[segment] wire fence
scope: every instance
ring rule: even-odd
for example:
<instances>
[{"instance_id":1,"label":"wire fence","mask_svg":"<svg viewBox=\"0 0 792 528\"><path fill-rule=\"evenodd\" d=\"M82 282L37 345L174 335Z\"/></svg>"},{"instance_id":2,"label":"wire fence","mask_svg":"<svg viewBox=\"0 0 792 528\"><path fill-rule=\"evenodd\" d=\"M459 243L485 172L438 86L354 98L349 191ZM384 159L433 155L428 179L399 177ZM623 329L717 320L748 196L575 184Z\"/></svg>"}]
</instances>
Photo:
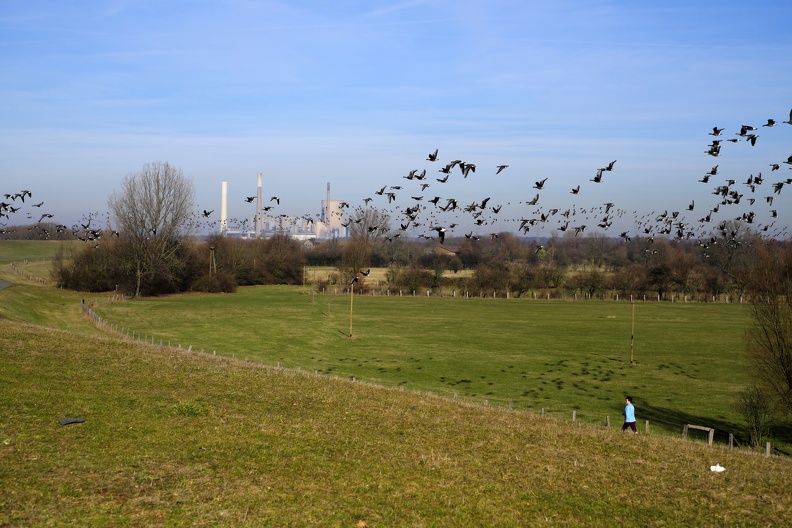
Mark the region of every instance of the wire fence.
<instances>
[{"instance_id":1,"label":"wire fence","mask_svg":"<svg viewBox=\"0 0 792 528\"><path fill-rule=\"evenodd\" d=\"M23 278L30 281L45 285L48 284L48 280L44 278L38 277L20 268L20 264L23 265L29 264L27 260L22 261L9 263L8 266L14 273Z\"/></svg>"},{"instance_id":2,"label":"wire fence","mask_svg":"<svg viewBox=\"0 0 792 528\"><path fill-rule=\"evenodd\" d=\"M588 301L656 302L707 303L741 303L748 302L742 294L721 294L713 295L701 293L691 294L672 292L661 294L621 294L617 292L589 293L576 293L561 289L543 289L524 291L487 289L471 290L453 290L425 288L417 289L396 288L384 285L356 287L352 293L357 296L412 297L434 297L468 299L473 298L547 300ZM350 295L351 287L336 285L330 286L311 287L310 293L314 294L339 296Z\"/></svg>"}]
</instances>

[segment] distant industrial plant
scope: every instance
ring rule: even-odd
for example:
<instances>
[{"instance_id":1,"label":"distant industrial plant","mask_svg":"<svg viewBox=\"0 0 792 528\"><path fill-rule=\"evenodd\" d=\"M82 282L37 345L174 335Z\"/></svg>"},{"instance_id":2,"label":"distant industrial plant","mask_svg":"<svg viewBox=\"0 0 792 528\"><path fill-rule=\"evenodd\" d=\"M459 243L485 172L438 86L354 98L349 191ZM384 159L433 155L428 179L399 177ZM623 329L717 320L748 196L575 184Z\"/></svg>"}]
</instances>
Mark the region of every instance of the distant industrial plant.
<instances>
[{"instance_id":1,"label":"distant industrial plant","mask_svg":"<svg viewBox=\"0 0 792 528\"><path fill-rule=\"evenodd\" d=\"M233 226L229 225L228 212L228 181L222 180L220 231L222 235L245 238L265 238L280 234L285 234L297 240L344 238L348 235L347 229L343 224L343 209L346 204L341 200L330 200L330 182L327 183L326 199L321 200L321 212L315 217L308 215L294 217L284 214L273 215L268 212L273 208L262 203L262 173L258 173L257 196L246 198L250 202L255 202L256 206L254 215L250 222L246 219ZM272 197L270 201L280 201L276 197Z\"/></svg>"}]
</instances>

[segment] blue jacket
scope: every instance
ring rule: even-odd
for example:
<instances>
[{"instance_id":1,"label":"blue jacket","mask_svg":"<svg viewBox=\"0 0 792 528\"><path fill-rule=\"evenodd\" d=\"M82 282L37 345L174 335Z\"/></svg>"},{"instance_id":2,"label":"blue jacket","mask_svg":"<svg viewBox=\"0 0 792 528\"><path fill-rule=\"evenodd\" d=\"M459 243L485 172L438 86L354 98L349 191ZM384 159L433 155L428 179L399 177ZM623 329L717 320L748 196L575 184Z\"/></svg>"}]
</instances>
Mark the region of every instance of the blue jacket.
<instances>
[{"instance_id":1,"label":"blue jacket","mask_svg":"<svg viewBox=\"0 0 792 528\"><path fill-rule=\"evenodd\" d=\"M630 403L629 403L624 407L624 412L625 422L635 422L634 406Z\"/></svg>"}]
</instances>

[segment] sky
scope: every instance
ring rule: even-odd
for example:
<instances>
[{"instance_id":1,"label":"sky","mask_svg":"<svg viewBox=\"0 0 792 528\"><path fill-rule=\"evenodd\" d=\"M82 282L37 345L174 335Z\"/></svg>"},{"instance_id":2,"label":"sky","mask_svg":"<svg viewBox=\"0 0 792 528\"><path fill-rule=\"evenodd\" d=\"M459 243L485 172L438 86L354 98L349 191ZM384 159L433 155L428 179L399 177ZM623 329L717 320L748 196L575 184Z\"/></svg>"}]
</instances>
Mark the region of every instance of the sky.
<instances>
[{"instance_id":1,"label":"sky","mask_svg":"<svg viewBox=\"0 0 792 528\"><path fill-rule=\"evenodd\" d=\"M0 194L31 190L30 202L45 204L26 214L50 213L57 222L72 226L87 214L102 213L124 177L157 160L179 167L194 182L197 210L220 210L221 181L228 181L229 218L252 218L254 208L243 199L256 194L257 173L264 173L264 201L279 196L278 212L295 216L318 213L329 181L332 197L360 207L366 198L398 219L399 211L435 196L458 199L460 207L489 198L488 206L503 206L499 214L481 208L482 225L456 210L456 235L518 229L522 220L551 215L554 222L537 222L525 235L547 235L565 222L597 232L596 223L610 216L606 234L641 234L647 219L678 211L692 232L754 211L754 226L784 239L792 219L792 184L774 194L771 184L792 178L792 125L781 122L792 119L792 4L786 0L755 2L724 0L645 2L620 1L432 0L384 1L131 0L66 2L1 0L0 5ZM721 206L708 226L698 222L724 198L712 192L731 178L743 201ZM439 183L440 169L454 159L477 165L466 178L455 168L447 183ZM424 225L410 228L413 235L452 221L425 210ZM707 155L713 127L724 127L720 156ZM373 192L385 185L405 187L391 204ZM755 146L736 135L743 124L757 127ZM429 189L403 176L426 169ZM751 191L743 182L761 172L765 183ZM600 183L593 182L597 169L618 160ZM720 167L707 184L698 181L716 164ZM569 209L580 216L566 220L559 215ZM537 193L542 196L536 206L526 205ZM426 159L437 148L438 162ZM615 205L603 216L605 202ZM763 127L771 117L778 126ZM496 165L509 165L496 175Z\"/></svg>"}]
</instances>

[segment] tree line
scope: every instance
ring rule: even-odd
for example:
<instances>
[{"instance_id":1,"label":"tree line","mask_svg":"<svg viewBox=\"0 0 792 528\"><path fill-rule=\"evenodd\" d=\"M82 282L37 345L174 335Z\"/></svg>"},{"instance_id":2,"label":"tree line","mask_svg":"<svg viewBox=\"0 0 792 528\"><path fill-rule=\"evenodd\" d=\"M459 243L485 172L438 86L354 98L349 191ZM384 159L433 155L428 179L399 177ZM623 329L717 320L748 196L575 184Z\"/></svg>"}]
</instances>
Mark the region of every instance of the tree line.
<instances>
[{"instance_id":1,"label":"tree line","mask_svg":"<svg viewBox=\"0 0 792 528\"><path fill-rule=\"evenodd\" d=\"M782 250L786 243L766 240L736 222L724 225L704 246L701 241L655 238L613 239L597 233L577 236L571 233L542 240L521 238L505 232L477 240L469 238L447 238L444 244L419 239L353 236L348 239L326 241L304 251L306 265L338 267L338 272L322 285L345 284L363 267L388 267L386 284L374 285L364 280L358 290L390 288L441 291L450 289L475 292L510 292L516 296L539 290L596 297L613 291L623 297L649 295L666 299L673 295L704 300L726 294L736 297L745 295L756 247L762 246Z\"/></svg>"}]
</instances>

